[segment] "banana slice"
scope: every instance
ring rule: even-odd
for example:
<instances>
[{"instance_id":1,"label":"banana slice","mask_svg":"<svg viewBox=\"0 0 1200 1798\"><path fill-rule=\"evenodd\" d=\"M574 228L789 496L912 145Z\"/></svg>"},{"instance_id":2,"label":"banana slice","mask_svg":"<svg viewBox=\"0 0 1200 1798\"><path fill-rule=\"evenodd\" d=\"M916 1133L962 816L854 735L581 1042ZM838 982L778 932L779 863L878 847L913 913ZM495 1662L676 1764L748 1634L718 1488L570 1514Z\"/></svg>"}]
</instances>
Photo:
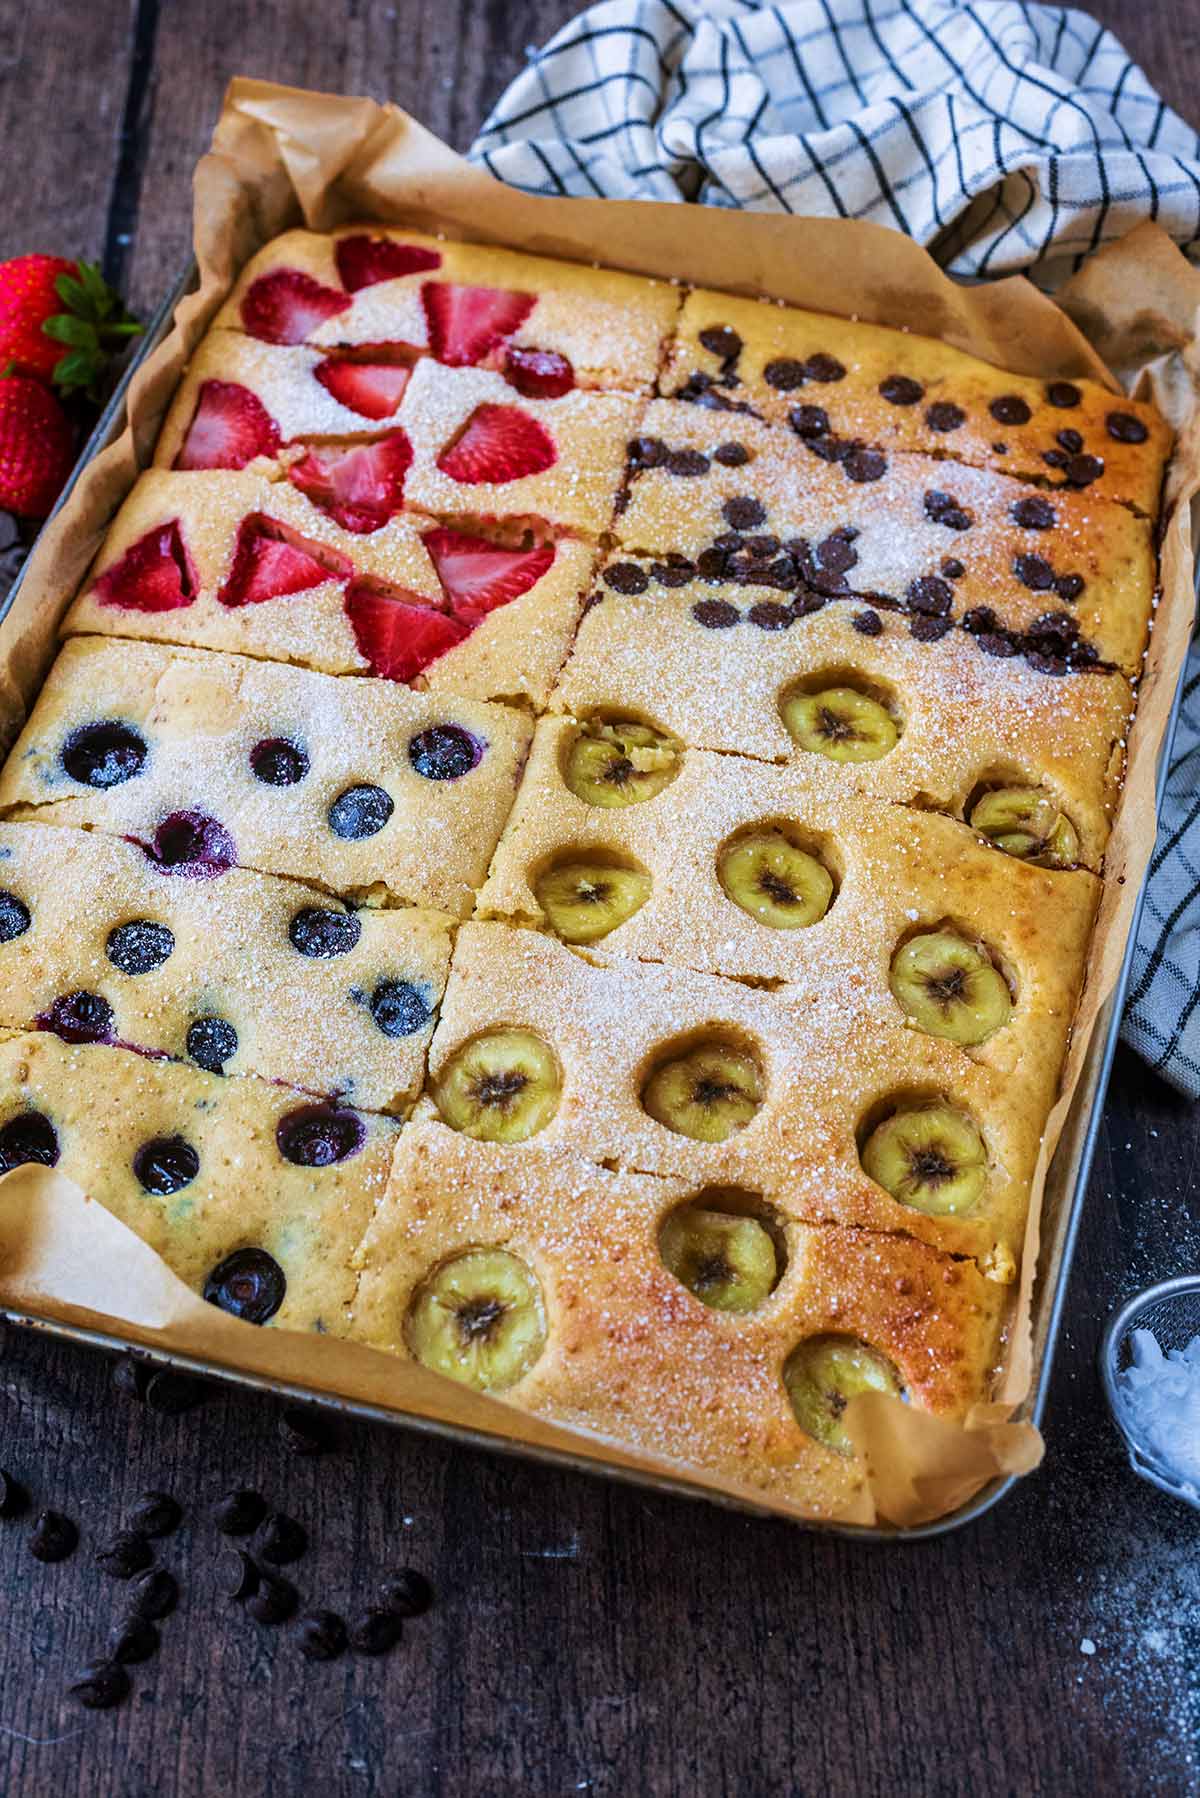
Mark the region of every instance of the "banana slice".
<instances>
[{"instance_id":1,"label":"banana slice","mask_svg":"<svg viewBox=\"0 0 1200 1798\"><path fill-rule=\"evenodd\" d=\"M865 1172L899 1202L930 1215L960 1215L970 1210L980 1197L987 1181L987 1154L981 1135L971 1119L949 1104L943 1102L899 1111L879 1125L863 1147L861 1159Z\"/></svg>"},{"instance_id":2,"label":"banana slice","mask_svg":"<svg viewBox=\"0 0 1200 1798\"><path fill-rule=\"evenodd\" d=\"M944 929L920 934L906 941L894 956L890 973L890 988L905 1014L924 1032L968 1047L981 1044L1010 1021L1013 1003L1005 980L982 946L967 940L954 931Z\"/></svg>"},{"instance_id":3,"label":"banana slice","mask_svg":"<svg viewBox=\"0 0 1200 1798\"><path fill-rule=\"evenodd\" d=\"M882 759L897 745L900 727L882 703L852 688L837 686L813 693L797 692L785 697L779 709L785 726L800 749L840 762L861 762Z\"/></svg>"},{"instance_id":4,"label":"banana slice","mask_svg":"<svg viewBox=\"0 0 1200 1798\"><path fill-rule=\"evenodd\" d=\"M761 826L720 849L717 862L718 879L727 896L744 911L768 927L785 929L811 926L826 914L833 896L833 881L827 869L816 858L794 845L779 827Z\"/></svg>"},{"instance_id":5,"label":"banana slice","mask_svg":"<svg viewBox=\"0 0 1200 1798\"><path fill-rule=\"evenodd\" d=\"M461 1045L433 1078L430 1092L445 1122L473 1139L506 1143L522 1142L546 1127L556 1113L561 1095L561 1075L554 1053L542 1039L529 1031L497 1028Z\"/></svg>"},{"instance_id":6,"label":"banana slice","mask_svg":"<svg viewBox=\"0 0 1200 1798\"><path fill-rule=\"evenodd\" d=\"M720 1143L748 1124L762 1105L761 1079L757 1065L749 1054L719 1042L704 1043L659 1066L643 1088L642 1105L649 1115L674 1132L706 1143Z\"/></svg>"},{"instance_id":7,"label":"banana slice","mask_svg":"<svg viewBox=\"0 0 1200 1798\"><path fill-rule=\"evenodd\" d=\"M1007 854L1047 868L1071 868L1078 865L1080 849L1077 832L1070 821L1043 789L1034 787L1005 787L984 793L972 809L968 821L971 827Z\"/></svg>"},{"instance_id":8,"label":"banana slice","mask_svg":"<svg viewBox=\"0 0 1200 1798\"><path fill-rule=\"evenodd\" d=\"M869 1390L905 1395L898 1371L889 1359L860 1339L849 1335L829 1334L804 1339L792 1352L784 1366L783 1379L794 1414L801 1428L824 1446L848 1457L855 1451L842 1419L847 1403L853 1397Z\"/></svg>"},{"instance_id":9,"label":"banana slice","mask_svg":"<svg viewBox=\"0 0 1200 1798\"><path fill-rule=\"evenodd\" d=\"M561 940L575 945L596 942L633 916L645 903L652 889L651 878L643 869L615 866L582 858L561 863L537 878L534 891L547 921Z\"/></svg>"},{"instance_id":10,"label":"banana slice","mask_svg":"<svg viewBox=\"0 0 1200 1798\"><path fill-rule=\"evenodd\" d=\"M677 740L647 725L631 720L595 720L582 727L569 749L565 770L565 782L575 795L591 805L609 807L627 806L652 799L675 779L680 767L682 747Z\"/></svg>"},{"instance_id":11,"label":"banana slice","mask_svg":"<svg viewBox=\"0 0 1200 1798\"><path fill-rule=\"evenodd\" d=\"M727 1214L693 1205L673 1211L664 1222L659 1235L659 1250L667 1269L706 1305L719 1310L740 1313L752 1311L768 1296L778 1277L775 1245L767 1229L753 1217Z\"/></svg>"},{"instance_id":12,"label":"banana slice","mask_svg":"<svg viewBox=\"0 0 1200 1798\"><path fill-rule=\"evenodd\" d=\"M540 1284L525 1263L504 1249L475 1249L458 1254L431 1273L413 1295L406 1321L406 1339L412 1355L424 1365L477 1390L500 1391L512 1386L530 1370L544 1349L547 1331Z\"/></svg>"}]
</instances>

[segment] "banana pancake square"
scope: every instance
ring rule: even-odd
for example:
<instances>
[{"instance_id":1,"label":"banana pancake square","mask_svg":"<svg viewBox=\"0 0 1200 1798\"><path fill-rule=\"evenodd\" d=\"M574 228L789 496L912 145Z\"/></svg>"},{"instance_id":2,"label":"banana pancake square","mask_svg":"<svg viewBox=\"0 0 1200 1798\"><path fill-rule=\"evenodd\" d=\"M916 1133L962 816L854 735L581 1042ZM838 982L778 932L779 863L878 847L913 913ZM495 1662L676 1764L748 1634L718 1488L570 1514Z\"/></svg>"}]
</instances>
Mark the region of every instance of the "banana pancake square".
<instances>
[{"instance_id":1,"label":"banana pancake square","mask_svg":"<svg viewBox=\"0 0 1200 1798\"><path fill-rule=\"evenodd\" d=\"M837 1228L814 1229L784 1216L757 1196L597 1168L563 1147L543 1152L532 1169L501 1147L414 1123L402 1133L387 1190L355 1258L360 1274L349 1334L426 1365L535 1414L590 1431L799 1504L813 1517L842 1515L865 1500L865 1478L840 1414L847 1398L862 1390L892 1391L937 1416L961 1418L988 1394L1001 1343L1006 1295L968 1262L952 1262L920 1242Z\"/></svg>"},{"instance_id":2,"label":"banana pancake square","mask_svg":"<svg viewBox=\"0 0 1200 1798\"><path fill-rule=\"evenodd\" d=\"M235 656L106 638L80 637L64 645L0 777L0 813L7 817L103 830L139 844L163 877L215 879L234 866L313 881L354 902L402 902L464 916L470 909L511 805L532 726L513 708L440 694L413 692L392 682L336 677Z\"/></svg>"}]
</instances>

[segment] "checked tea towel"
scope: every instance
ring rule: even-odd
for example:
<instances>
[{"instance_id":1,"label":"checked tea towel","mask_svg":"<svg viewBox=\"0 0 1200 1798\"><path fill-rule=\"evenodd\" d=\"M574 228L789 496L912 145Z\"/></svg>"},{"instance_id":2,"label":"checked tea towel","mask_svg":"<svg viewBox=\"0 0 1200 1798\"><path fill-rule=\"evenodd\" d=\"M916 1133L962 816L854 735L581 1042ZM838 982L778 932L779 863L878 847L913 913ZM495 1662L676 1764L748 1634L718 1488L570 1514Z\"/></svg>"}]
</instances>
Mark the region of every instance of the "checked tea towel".
<instances>
[{"instance_id":1,"label":"checked tea towel","mask_svg":"<svg viewBox=\"0 0 1200 1798\"><path fill-rule=\"evenodd\" d=\"M868 219L914 236L952 275L973 280L1021 271L1051 291L1095 248L1151 216L1193 257L1200 256L1200 137L1166 106L1112 34L1082 11L1004 0L813 0L766 6L753 0L608 0L583 12L539 52L499 100L470 153L501 180L536 193L654 199ZM1124 1037L1180 1090L1200 1097L1200 649L1193 649L1124 1023Z\"/></svg>"}]
</instances>

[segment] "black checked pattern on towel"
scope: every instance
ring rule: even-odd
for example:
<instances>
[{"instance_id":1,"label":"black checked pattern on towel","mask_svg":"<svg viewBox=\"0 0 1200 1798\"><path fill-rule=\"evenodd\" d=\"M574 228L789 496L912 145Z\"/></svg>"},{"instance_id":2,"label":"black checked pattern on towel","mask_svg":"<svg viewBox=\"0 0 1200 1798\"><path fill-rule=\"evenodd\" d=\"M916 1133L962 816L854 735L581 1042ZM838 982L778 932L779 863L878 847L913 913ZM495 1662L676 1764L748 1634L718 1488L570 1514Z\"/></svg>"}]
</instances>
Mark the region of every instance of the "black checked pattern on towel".
<instances>
[{"instance_id":1,"label":"black checked pattern on towel","mask_svg":"<svg viewBox=\"0 0 1200 1798\"><path fill-rule=\"evenodd\" d=\"M814 0L772 7L745 0L605 0L570 23L539 53L498 102L470 153L507 183L539 193L669 200L868 219L910 233L957 277L978 278L1022 270L1051 290L1092 250L1152 216L1192 255L1200 251L1200 138L1164 103L1113 35L1082 11L1000 0ZM1181 1091L1200 1098L1200 652L1193 648L1122 1031L1126 1041Z\"/></svg>"}]
</instances>

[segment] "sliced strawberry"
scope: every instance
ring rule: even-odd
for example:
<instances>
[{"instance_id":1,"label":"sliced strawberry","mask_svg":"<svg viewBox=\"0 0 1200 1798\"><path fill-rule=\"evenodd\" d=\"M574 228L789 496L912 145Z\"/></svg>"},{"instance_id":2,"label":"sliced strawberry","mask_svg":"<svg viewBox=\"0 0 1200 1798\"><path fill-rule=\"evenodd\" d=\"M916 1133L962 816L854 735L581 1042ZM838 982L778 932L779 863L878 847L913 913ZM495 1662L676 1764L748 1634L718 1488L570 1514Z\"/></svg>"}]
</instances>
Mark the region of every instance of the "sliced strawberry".
<instances>
[{"instance_id":1,"label":"sliced strawberry","mask_svg":"<svg viewBox=\"0 0 1200 1798\"><path fill-rule=\"evenodd\" d=\"M427 666L466 639L473 627L421 601L419 596L364 576L352 580L345 591L344 604L359 649L375 675L400 682L410 682Z\"/></svg>"},{"instance_id":2,"label":"sliced strawberry","mask_svg":"<svg viewBox=\"0 0 1200 1798\"><path fill-rule=\"evenodd\" d=\"M182 470L241 469L259 455L275 455L282 442L279 428L256 394L239 384L210 379L201 384L197 404L185 438L172 466Z\"/></svg>"},{"instance_id":3,"label":"sliced strawberry","mask_svg":"<svg viewBox=\"0 0 1200 1798\"><path fill-rule=\"evenodd\" d=\"M147 613L161 613L190 606L197 596L198 576L184 541L179 521L173 520L152 530L132 545L121 559L102 572L91 591L101 605Z\"/></svg>"},{"instance_id":4,"label":"sliced strawberry","mask_svg":"<svg viewBox=\"0 0 1200 1798\"><path fill-rule=\"evenodd\" d=\"M520 327L534 307L536 296L519 292L449 283L424 283L421 293L427 323L430 347L437 360L451 366L476 365Z\"/></svg>"},{"instance_id":5,"label":"sliced strawberry","mask_svg":"<svg viewBox=\"0 0 1200 1798\"><path fill-rule=\"evenodd\" d=\"M562 397L575 386L574 368L568 358L556 352L532 348L510 346L507 351L503 371L504 379L526 398L547 399Z\"/></svg>"},{"instance_id":6,"label":"sliced strawberry","mask_svg":"<svg viewBox=\"0 0 1200 1798\"><path fill-rule=\"evenodd\" d=\"M246 332L260 339L275 344L293 345L304 342L309 334L330 318L348 309L353 303L348 295L323 285L302 271L285 267L258 278L249 286L241 304L241 315Z\"/></svg>"},{"instance_id":7,"label":"sliced strawberry","mask_svg":"<svg viewBox=\"0 0 1200 1798\"><path fill-rule=\"evenodd\" d=\"M449 477L465 484L506 483L547 470L558 458L553 440L541 424L518 407L484 403L474 410L456 440L439 454L436 466Z\"/></svg>"},{"instance_id":8,"label":"sliced strawberry","mask_svg":"<svg viewBox=\"0 0 1200 1798\"><path fill-rule=\"evenodd\" d=\"M528 592L550 568L556 555L553 546L546 545L527 550L511 550L481 538L440 526L422 538L455 617L476 623L489 613Z\"/></svg>"},{"instance_id":9,"label":"sliced strawberry","mask_svg":"<svg viewBox=\"0 0 1200 1798\"><path fill-rule=\"evenodd\" d=\"M249 514L240 525L229 575L216 596L221 604L234 609L306 591L331 580L344 580L354 572L351 560L327 546L310 541L276 519L263 514Z\"/></svg>"},{"instance_id":10,"label":"sliced strawberry","mask_svg":"<svg viewBox=\"0 0 1200 1798\"><path fill-rule=\"evenodd\" d=\"M362 416L374 421L390 418L395 412L412 373L410 366L385 362L373 363L334 357L321 362L313 371L316 380L342 405Z\"/></svg>"},{"instance_id":11,"label":"sliced strawberry","mask_svg":"<svg viewBox=\"0 0 1200 1798\"><path fill-rule=\"evenodd\" d=\"M405 477L412 460L412 448L404 431L395 430L373 444L358 446L344 451L310 452L288 471L292 483L347 530L363 535L379 529L402 509Z\"/></svg>"},{"instance_id":12,"label":"sliced strawberry","mask_svg":"<svg viewBox=\"0 0 1200 1798\"><path fill-rule=\"evenodd\" d=\"M348 292L354 293L373 284L439 268L442 260L440 254L425 247L357 233L337 239L335 257L339 278Z\"/></svg>"}]
</instances>

